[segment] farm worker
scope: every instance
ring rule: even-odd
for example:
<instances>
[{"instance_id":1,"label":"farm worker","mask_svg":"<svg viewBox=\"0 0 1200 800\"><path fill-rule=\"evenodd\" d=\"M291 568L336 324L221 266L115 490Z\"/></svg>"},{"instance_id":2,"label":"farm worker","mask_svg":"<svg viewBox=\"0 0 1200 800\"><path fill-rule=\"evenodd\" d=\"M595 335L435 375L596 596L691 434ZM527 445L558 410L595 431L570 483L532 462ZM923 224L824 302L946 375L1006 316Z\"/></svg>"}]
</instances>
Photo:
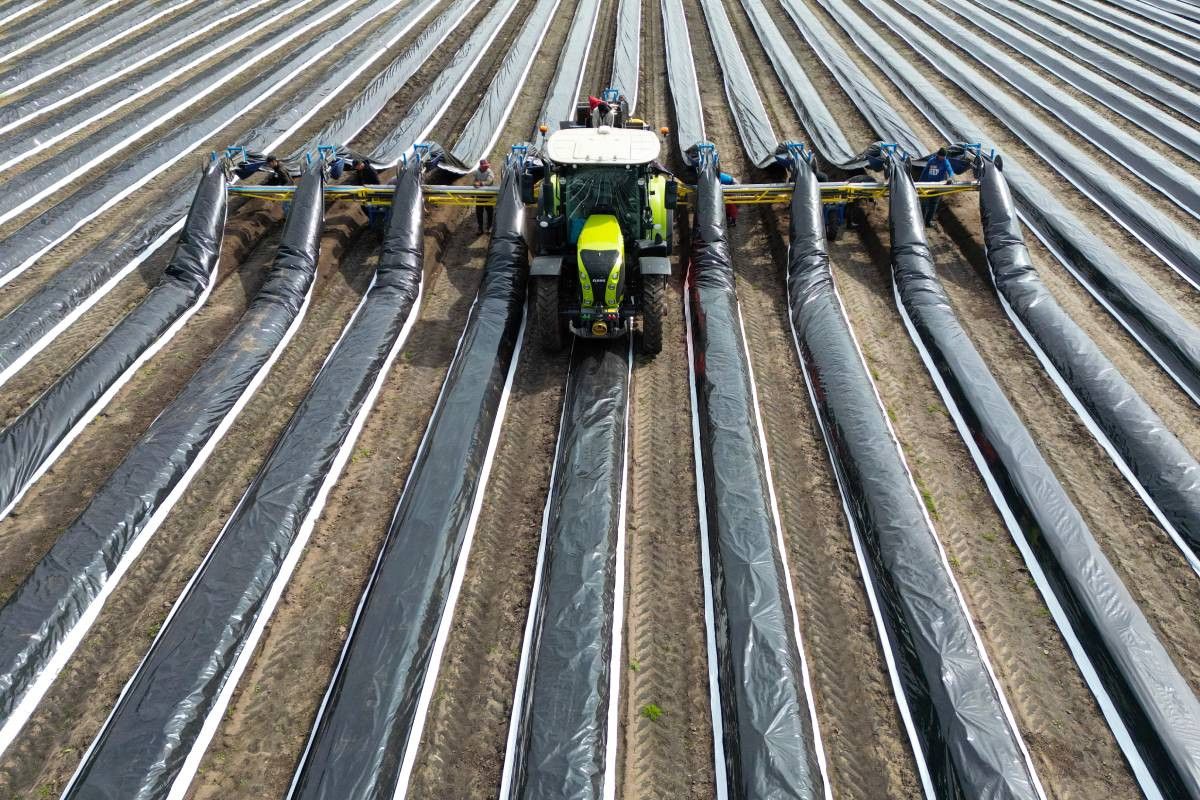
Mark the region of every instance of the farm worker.
<instances>
[{"instance_id":1,"label":"farm worker","mask_svg":"<svg viewBox=\"0 0 1200 800\"><path fill-rule=\"evenodd\" d=\"M486 186L491 186L495 184L495 175L486 159L481 159L478 168L473 175L473 187L480 188ZM485 230L491 230L494 218L494 207L479 205L476 208L476 216L478 227L478 232L481 236Z\"/></svg>"},{"instance_id":2,"label":"farm worker","mask_svg":"<svg viewBox=\"0 0 1200 800\"><path fill-rule=\"evenodd\" d=\"M265 166L270 174L264 185L271 186L290 186L292 183L291 176L283 166L275 155L268 155Z\"/></svg>"},{"instance_id":3,"label":"farm worker","mask_svg":"<svg viewBox=\"0 0 1200 800\"><path fill-rule=\"evenodd\" d=\"M360 186L377 185L381 185L382 181L378 173L370 163L362 159L355 159L352 164L352 168L356 173L355 184Z\"/></svg>"},{"instance_id":4,"label":"farm worker","mask_svg":"<svg viewBox=\"0 0 1200 800\"><path fill-rule=\"evenodd\" d=\"M725 210L728 227L735 227L737 222L738 213L738 209L737 205L730 203L725 203ZM720 184L726 186L737 184L737 180L731 175L722 171L719 175Z\"/></svg>"},{"instance_id":5,"label":"farm worker","mask_svg":"<svg viewBox=\"0 0 1200 800\"><path fill-rule=\"evenodd\" d=\"M604 125L611 127L615 125L615 112L610 104L602 100L599 104L592 109L592 128L598 128Z\"/></svg>"},{"instance_id":6,"label":"farm worker","mask_svg":"<svg viewBox=\"0 0 1200 800\"><path fill-rule=\"evenodd\" d=\"M947 150L943 147L938 149L937 153L929 158L918 180L920 182L940 183L952 183L954 172L951 162L947 157ZM934 216L940 204L940 198L932 197L922 201L925 227L931 227Z\"/></svg>"}]
</instances>

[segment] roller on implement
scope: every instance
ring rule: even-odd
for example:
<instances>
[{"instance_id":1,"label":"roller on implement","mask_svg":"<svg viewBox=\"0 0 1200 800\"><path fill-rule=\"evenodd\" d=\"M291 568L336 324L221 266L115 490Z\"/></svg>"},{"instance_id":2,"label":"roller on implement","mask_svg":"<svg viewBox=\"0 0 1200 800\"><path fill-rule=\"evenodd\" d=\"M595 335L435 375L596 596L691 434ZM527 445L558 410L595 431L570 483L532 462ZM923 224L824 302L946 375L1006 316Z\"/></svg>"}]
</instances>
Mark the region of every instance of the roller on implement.
<instances>
[{"instance_id":1,"label":"roller on implement","mask_svg":"<svg viewBox=\"0 0 1200 800\"><path fill-rule=\"evenodd\" d=\"M639 350L650 355L660 352L667 283L671 273L672 219L677 197L677 183L655 164L661 147L658 135L647 130L606 126L565 128L548 136L543 151L544 172L536 199L534 255L530 270L530 321L533 332L545 349L562 350L571 335L587 338L618 338L630 334L640 322Z\"/></svg>"}]
</instances>

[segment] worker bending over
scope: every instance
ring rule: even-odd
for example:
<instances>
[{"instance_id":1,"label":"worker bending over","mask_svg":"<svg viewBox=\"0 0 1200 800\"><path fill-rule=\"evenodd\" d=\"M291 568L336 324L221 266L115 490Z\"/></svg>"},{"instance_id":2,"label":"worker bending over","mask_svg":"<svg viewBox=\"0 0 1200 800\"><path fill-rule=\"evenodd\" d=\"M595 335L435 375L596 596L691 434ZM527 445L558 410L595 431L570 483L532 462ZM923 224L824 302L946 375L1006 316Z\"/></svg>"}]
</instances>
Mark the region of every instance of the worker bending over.
<instances>
[{"instance_id":1,"label":"worker bending over","mask_svg":"<svg viewBox=\"0 0 1200 800\"><path fill-rule=\"evenodd\" d=\"M952 183L954 174L953 166L948 158L946 149L943 147L938 149L937 153L929 158L917 182L936 183ZM941 197L930 197L922 200L923 215L925 227L930 227L941 201Z\"/></svg>"},{"instance_id":2,"label":"worker bending over","mask_svg":"<svg viewBox=\"0 0 1200 800\"><path fill-rule=\"evenodd\" d=\"M495 175L486 159L481 159L478 168L473 174L473 184L475 188L495 185ZM476 215L479 235L492 229L494 217L494 206L476 205Z\"/></svg>"},{"instance_id":3,"label":"worker bending over","mask_svg":"<svg viewBox=\"0 0 1200 800\"><path fill-rule=\"evenodd\" d=\"M265 182L265 186L288 186L292 185L292 180L290 175L275 155L268 155L265 166L269 176Z\"/></svg>"}]
</instances>

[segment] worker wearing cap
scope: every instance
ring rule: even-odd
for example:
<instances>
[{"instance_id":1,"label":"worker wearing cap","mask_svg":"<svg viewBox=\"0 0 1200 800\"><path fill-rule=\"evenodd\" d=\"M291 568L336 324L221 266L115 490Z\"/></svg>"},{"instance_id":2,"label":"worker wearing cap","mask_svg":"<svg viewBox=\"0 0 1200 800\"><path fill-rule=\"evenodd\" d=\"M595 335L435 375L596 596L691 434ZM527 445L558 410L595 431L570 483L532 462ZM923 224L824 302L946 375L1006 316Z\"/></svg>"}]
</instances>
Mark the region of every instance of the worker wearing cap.
<instances>
[{"instance_id":1,"label":"worker wearing cap","mask_svg":"<svg viewBox=\"0 0 1200 800\"><path fill-rule=\"evenodd\" d=\"M481 159L478 168L473 174L473 185L477 188L495 185L495 175L486 159ZM492 227L494 218L494 206L476 205L476 216L478 227L478 234L482 235L486 230L490 231Z\"/></svg>"},{"instance_id":2,"label":"worker wearing cap","mask_svg":"<svg viewBox=\"0 0 1200 800\"><path fill-rule=\"evenodd\" d=\"M266 160L265 167L268 172L268 177L264 184L268 186L289 186L293 184L290 175L275 155L269 155Z\"/></svg>"},{"instance_id":3,"label":"worker wearing cap","mask_svg":"<svg viewBox=\"0 0 1200 800\"><path fill-rule=\"evenodd\" d=\"M937 153L929 158L917 182L940 183L948 183L952 182L954 174L953 166L948 158L946 149L943 147L938 149ZM930 227L940 203L940 197L931 197L922 200L922 204L925 227Z\"/></svg>"}]
</instances>

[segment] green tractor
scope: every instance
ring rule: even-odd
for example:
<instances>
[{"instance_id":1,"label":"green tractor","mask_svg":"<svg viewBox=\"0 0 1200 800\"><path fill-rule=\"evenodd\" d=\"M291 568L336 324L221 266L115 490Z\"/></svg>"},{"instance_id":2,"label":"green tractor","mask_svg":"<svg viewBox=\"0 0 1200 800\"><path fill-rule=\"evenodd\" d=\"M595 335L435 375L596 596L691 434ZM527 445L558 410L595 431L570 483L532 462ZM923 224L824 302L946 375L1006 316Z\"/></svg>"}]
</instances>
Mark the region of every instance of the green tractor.
<instances>
[{"instance_id":1,"label":"green tractor","mask_svg":"<svg viewBox=\"0 0 1200 800\"><path fill-rule=\"evenodd\" d=\"M677 195L677 184L654 164L661 150L658 136L650 131L606 126L598 128L566 128L549 135L543 148L545 170L537 203L537 220L530 286L530 319L532 332L549 351L561 350L572 335L587 338L619 338L631 334L640 322L639 351L653 355L661 350L667 283L671 273L672 221Z\"/></svg>"}]
</instances>

